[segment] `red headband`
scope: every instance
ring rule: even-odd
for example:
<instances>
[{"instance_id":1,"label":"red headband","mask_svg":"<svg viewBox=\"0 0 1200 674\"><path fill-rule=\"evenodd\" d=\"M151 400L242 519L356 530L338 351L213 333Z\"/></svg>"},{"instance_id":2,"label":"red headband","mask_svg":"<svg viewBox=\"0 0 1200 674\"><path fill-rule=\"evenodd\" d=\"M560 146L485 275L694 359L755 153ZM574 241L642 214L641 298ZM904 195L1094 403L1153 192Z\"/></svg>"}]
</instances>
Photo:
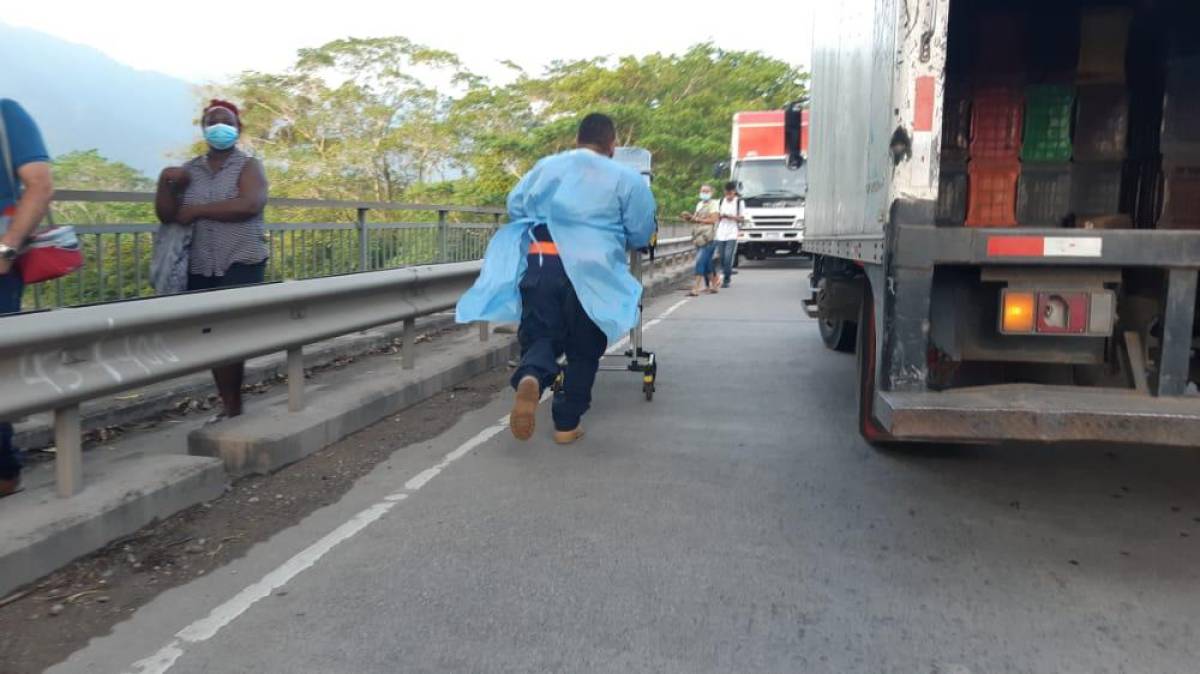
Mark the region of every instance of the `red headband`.
<instances>
[{"instance_id":1,"label":"red headband","mask_svg":"<svg viewBox=\"0 0 1200 674\"><path fill-rule=\"evenodd\" d=\"M208 107L206 107L203 113L205 116L210 111L216 108L222 108L231 112L235 117L240 119L240 114L236 105L228 101L217 99L212 99Z\"/></svg>"}]
</instances>

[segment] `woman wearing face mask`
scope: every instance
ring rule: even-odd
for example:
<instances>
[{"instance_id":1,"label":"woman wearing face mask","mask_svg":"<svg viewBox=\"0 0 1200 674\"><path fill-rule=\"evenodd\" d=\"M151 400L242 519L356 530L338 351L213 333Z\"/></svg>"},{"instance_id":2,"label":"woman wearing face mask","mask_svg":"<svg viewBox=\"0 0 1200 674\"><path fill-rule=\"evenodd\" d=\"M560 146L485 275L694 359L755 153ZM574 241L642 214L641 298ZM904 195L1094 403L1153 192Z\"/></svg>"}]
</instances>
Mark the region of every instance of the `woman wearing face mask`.
<instances>
[{"instance_id":1,"label":"woman wearing face mask","mask_svg":"<svg viewBox=\"0 0 1200 674\"><path fill-rule=\"evenodd\" d=\"M265 240L263 213L268 197L268 187L262 163L236 147L241 128L238 107L226 101L214 100L203 111L201 125L208 148L206 153L180 166L165 169L159 178L156 199L156 213L161 222L192 226L192 234L188 258L187 291L208 290L263 282L269 250ZM241 389L245 363L237 362L215 368L213 374L223 405L223 417L235 417L242 413Z\"/></svg>"},{"instance_id":2,"label":"woman wearing face mask","mask_svg":"<svg viewBox=\"0 0 1200 674\"><path fill-rule=\"evenodd\" d=\"M693 213L684 213L680 215L684 220L695 224L692 233L693 243L697 250L695 265L695 281L689 295L696 296L700 294L702 287L708 287L704 292L717 293L713 260L715 249L715 225L719 217L718 202L713 199L713 190L711 185L702 185L699 196L700 200Z\"/></svg>"}]
</instances>

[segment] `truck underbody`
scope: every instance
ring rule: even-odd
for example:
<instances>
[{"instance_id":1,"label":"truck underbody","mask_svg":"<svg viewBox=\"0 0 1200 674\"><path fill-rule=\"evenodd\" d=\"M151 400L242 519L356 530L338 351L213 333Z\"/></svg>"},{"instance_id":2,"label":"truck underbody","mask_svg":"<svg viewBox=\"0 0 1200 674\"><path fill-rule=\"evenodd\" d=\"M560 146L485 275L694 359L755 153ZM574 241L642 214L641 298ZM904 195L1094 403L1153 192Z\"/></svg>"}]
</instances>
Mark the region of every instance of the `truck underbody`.
<instances>
[{"instance_id":1,"label":"truck underbody","mask_svg":"<svg viewBox=\"0 0 1200 674\"><path fill-rule=\"evenodd\" d=\"M810 200L809 232L803 248L815 257L806 312L818 320L821 335L829 349L857 353L860 431L870 442L1087 441L1200 447L1200 333L1197 285L1200 274L1200 230L1167 222L1159 181L1158 202L1139 215L1138 184L1127 159L1108 198L1115 206L1098 221L1119 221L1117 228L1084 229L1084 213L1075 209L1059 223L976 222L963 210L953 222L945 217L946 176L932 198L894 198L879 230L821 231L822 195ZM1038 17L1035 3L994 3L981 0L950 0L947 84L959 67L954 55L969 49L966 27L998 7ZM1170 11L1144 16L1145 7L1170 3L1128 3L1128 11L1142 31L1160 32L1163 44L1169 43ZM1128 81L1156 77L1137 68L1166 69L1166 50L1140 54L1131 37ZM1024 309L1028 324L1014 329L1007 320ZM901 127L892 140L910 141L915 134ZM814 101L821 96L820 68L814 72ZM1066 3L1077 12L1098 3ZM821 153L823 140L816 136L812 153ZM810 173L814 186L821 179L814 164ZM821 117L814 111L814 128L821 128ZM896 156L897 172L908 158ZM1084 166L1077 155L1071 167ZM917 2L924 7L947 3ZM1025 172L1038 168L1025 161Z\"/></svg>"}]
</instances>

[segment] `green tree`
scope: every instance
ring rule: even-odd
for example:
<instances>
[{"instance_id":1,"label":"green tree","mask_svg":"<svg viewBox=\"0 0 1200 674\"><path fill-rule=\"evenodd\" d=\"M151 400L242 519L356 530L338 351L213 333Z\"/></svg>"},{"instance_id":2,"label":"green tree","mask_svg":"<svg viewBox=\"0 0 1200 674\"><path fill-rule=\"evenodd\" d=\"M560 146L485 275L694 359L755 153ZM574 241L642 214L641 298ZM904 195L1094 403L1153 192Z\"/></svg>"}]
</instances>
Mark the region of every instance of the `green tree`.
<instances>
[{"instance_id":1,"label":"green tree","mask_svg":"<svg viewBox=\"0 0 1200 674\"><path fill-rule=\"evenodd\" d=\"M121 191L144 192L153 190L155 183L139 171L125 164L105 159L95 149L84 151L77 151L58 156L53 163L53 172L56 190ZM145 204L66 201L59 199L54 206L54 216L57 221L74 224L101 224L147 222L153 217L153 208Z\"/></svg>"},{"instance_id":2,"label":"green tree","mask_svg":"<svg viewBox=\"0 0 1200 674\"><path fill-rule=\"evenodd\" d=\"M293 197L398 201L410 185L439 180L451 156L453 137L446 126L446 110L450 100L432 82L455 82L467 76L455 55L420 45L401 37L337 40L317 48L301 50L295 66L283 74L245 72L222 92L243 104L244 144L263 158L275 194Z\"/></svg>"},{"instance_id":3,"label":"green tree","mask_svg":"<svg viewBox=\"0 0 1200 674\"><path fill-rule=\"evenodd\" d=\"M643 58L595 59L553 63L542 77L520 75L514 83L496 88L479 83L451 106L451 125L469 135L463 144L463 162L471 164L476 184L467 189L484 202L498 204L517 177L541 156L571 147L577 119L590 111L604 111L618 122L619 144L645 147L654 154L655 192L664 211L671 215L692 205L692 195L699 183L711 177L714 163L728 158L732 116L738 111L780 108L806 94L807 74L791 65L755 52L725 51L712 44L700 44L679 55L654 54Z\"/></svg>"},{"instance_id":4,"label":"green tree","mask_svg":"<svg viewBox=\"0 0 1200 674\"><path fill-rule=\"evenodd\" d=\"M54 223L74 225L80 238L85 260L84 268L67 278L26 288L25 308L73 305L149 294L148 269L152 245L150 233L102 234L96 230L103 225L154 223L153 209L151 204L135 203L71 201L63 198L63 192L70 190L133 192L147 192L153 189L154 182L130 166L106 159L95 150L71 152L57 157L53 163L55 185L60 194L51 208Z\"/></svg>"}]
</instances>

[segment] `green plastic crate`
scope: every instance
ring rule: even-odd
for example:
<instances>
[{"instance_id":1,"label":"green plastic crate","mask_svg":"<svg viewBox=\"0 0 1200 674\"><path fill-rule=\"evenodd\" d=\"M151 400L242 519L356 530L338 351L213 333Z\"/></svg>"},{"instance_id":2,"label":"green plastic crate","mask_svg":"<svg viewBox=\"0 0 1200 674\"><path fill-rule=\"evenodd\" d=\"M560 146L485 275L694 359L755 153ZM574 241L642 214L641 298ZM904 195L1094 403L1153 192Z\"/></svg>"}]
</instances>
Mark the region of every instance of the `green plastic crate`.
<instances>
[{"instance_id":1,"label":"green plastic crate","mask_svg":"<svg viewBox=\"0 0 1200 674\"><path fill-rule=\"evenodd\" d=\"M1026 107L1024 125L1024 135L1021 153L1022 161L1030 163L1068 163L1072 157L1071 126L1075 92L1072 85L1031 85L1026 88Z\"/></svg>"}]
</instances>

